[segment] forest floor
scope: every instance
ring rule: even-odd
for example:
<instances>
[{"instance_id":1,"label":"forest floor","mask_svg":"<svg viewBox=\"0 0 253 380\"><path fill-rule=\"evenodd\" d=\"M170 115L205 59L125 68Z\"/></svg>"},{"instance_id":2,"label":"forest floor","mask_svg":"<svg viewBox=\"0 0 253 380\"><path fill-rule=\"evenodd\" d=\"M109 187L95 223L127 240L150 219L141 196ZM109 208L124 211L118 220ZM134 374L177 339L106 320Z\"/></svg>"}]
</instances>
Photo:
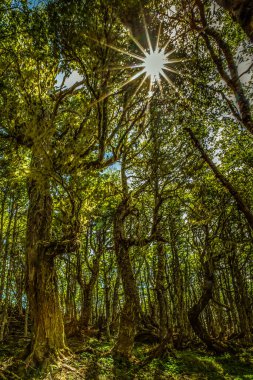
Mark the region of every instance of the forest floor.
<instances>
[{"instance_id":1,"label":"forest floor","mask_svg":"<svg viewBox=\"0 0 253 380\"><path fill-rule=\"evenodd\" d=\"M47 369L47 373L38 370L25 374L19 376L13 373L8 373L8 367L13 365L14 355L21 353L27 343L27 339L22 338L18 340L14 338L7 343L2 343L0 347L0 379L24 379L35 380L39 379L48 380L78 380L85 379L90 380L117 379L121 380L140 379L171 379L178 380L197 379L201 380L238 379L253 379L253 350L244 351L236 355L231 355L227 354L220 356L216 356L209 354L203 350L192 350L176 351L175 355L163 360L159 359L145 360L152 346L142 344L135 347L133 359L127 364L118 362L114 360L110 352L113 344L103 341L99 341L93 338L89 338L83 341L72 338L68 342L73 354L72 356L52 365Z\"/></svg>"}]
</instances>

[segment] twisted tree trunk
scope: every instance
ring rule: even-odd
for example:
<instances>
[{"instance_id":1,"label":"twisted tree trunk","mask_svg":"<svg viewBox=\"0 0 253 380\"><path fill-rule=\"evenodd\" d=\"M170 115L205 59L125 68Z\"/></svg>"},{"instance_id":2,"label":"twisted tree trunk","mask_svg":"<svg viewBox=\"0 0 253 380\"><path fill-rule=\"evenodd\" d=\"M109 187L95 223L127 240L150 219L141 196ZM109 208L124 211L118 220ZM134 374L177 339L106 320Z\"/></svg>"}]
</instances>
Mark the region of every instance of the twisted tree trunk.
<instances>
[{"instance_id":1,"label":"twisted tree trunk","mask_svg":"<svg viewBox=\"0 0 253 380\"><path fill-rule=\"evenodd\" d=\"M203 326L200 320L200 316L209 303L212 298L213 294L214 282L214 270L213 263L208 260L204 265L204 280L201 297L199 299L190 309L188 313L188 317L191 325L195 333L199 338L202 341L206 344L207 348L215 352L220 353L226 351L227 347L220 342L210 336L206 329Z\"/></svg>"},{"instance_id":2,"label":"twisted tree trunk","mask_svg":"<svg viewBox=\"0 0 253 380\"><path fill-rule=\"evenodd\" d=\"M139 296L133 271L129 252L129 248L125 237L124 224L124 220L129 212L127 199L124 199L119 206L114 219L114 232L115 252L118 266L121 277L125 298L123 308L120 317L120 324L118 338L114 350L116 356L128 358L131 354L134 344L137 326L140 319L141 310L140 305Z\"/></svg>"}]
</instances>

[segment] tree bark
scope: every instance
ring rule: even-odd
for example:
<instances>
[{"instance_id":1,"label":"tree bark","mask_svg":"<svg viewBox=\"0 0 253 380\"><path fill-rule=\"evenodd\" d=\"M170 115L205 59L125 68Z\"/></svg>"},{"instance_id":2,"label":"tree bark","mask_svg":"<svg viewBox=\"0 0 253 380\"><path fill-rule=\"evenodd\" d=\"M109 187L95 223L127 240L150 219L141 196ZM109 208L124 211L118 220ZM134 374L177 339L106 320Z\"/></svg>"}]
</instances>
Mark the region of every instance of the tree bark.
<instances>
[{"instance_id":1,"label":"tree bark","mask_svg":"<svg viewBox=\"0 0 253 380\"><path fill-rule=\"evenodd\" d=\"M110 332L115 332L117 329L119 322L119 294L120 280L120 276L118 272L117 273L115 281L113 288L112 305L112 320L110 326Z\"/></svg>"},{"instance_id":2,"label":"tree bark","mask_svg":"<svg viewBox=\"0 0 253 380\"><path fill-rule=\"evenodd\" d=\"M10 202L11 202L9 215L7 227L4 239L6 243L2 243L2 247L1 251L3 252L3 255L1 259L1 268L0 289L0 304L1 306L1 302L4 297L4 292L6 283L7 269L7 259L9 254L10 254L9 250L11 235L10 237L11 232L11 228L13 220L15 213L15 206L16 200L11 198Z\"/></svg>"},{"instance_id":3,"label":"tree bark","mask_svg":"<svg viewBox=\"0 0 253 380\"><path fill-rule=\"evenodd\" d=\"M203 341L209 349L215 352L220 353L225 351L227 348L213 338L212 338L207 331L203 326L200 320L200 316L203 311L209 303L212 298L213 294L214 282L214 270L212 262L208 260L204 265L204 280L201 297L199 299L190 309L188 313L188 317L191 325L195 333L199 338L199 339Z\"/></svg>"},{"instance_id":4,"label":"tree bark","mask_svg":"<svg viewBox=\"0 0 253 380\"><path fill-rule=\"evenodd\" d=\"M126 358L130 357L134 344L137 326L140 319L141 311L139 296L133 271L127 243L125 238L124 221L129 211L128 208L128 199L123 199L118 208L114 220L114 232L115 252L118 266L122 281L125 299L123 308L120 317L120 325L119 332L116 344L114 348L114 352L116 356L124 357Z\"/></svg>"},{"instance_id":5,"label":"tree bark","mask_svg":"<svg viewBox=\"0 0 253 380\"><path fill-rule=\"evenodd\" d=\"M239 260L238 260L236 251L234 250L233 254L230 258L229 265L230 265L232 282L235 293L235 302L239 317L240 336L245 343L251 343L252 341L253 322L252 305L250 297L248 293L247 285L245 279L242 274L241 271Z\"/></svg>"},{"instance_id":6,"label":"tree bark","mask_svg":"<svg viewBox=\"0 0 253 380\"><path fill-rule=\"evenodd\" d=\"M83 286L82 295L82 306L80 322L80 326L85 329L88 329L90 320L91 319L92 309L92 298L93 292L96 282L96 281L91 285L90 283L86 284Z\"/></svg>"},{"instance_id":7,"label":"tree bark","mask_svg":"<svg viewBox=\"0 0 253 380\"><path fill-rule=\"evenodd\" d=\"M168 329L168 308L165 287L165 267L166 263L165 254L163 243L159 242L157 245L157 255L158 257L156 283L156 294L159 307L159 318L160 336L160 340L162 341L167 337L169 332ZM172 339L172 336L169 337ZM170 333L171 336L171 330Z\"/></svg>"},{"instance_id":8,"label":"tree bark","mask_svg":"<svg viewBox=\"0 0 253 380\"><path fill-rule=\"evenodd\" d=\"M77 267L78 275L78 281L82 289L82 305L80 322L80 326L85 329L88 329L91 317L92 311L92 302L94 289L98 279L100 266L100 260L103 253L104 247L104 236L103 231L96 231L96 235L97 245L92 247L95 254L92 265L88 267L91 272L90 278L86 281L82 276L82 272L81 268L80 257L79 256L78 263L78 269ZM87 238L86 249L85 255L88 255L88 244L89 234L93 234L92 228L87 231Z\"/></svg>"},{"instance_id":9,"label":"tree bark","mask_svg":"<svg viewBox=\"0 0 253 380\"><path fill-rule=\"evenodd\" d=\"M32 177L29 181L28 186L29 205L28 214L26 243L27 273L27 288L32 326L32 338L29 355L26 361L36 364L44 363L45 359L53 355L58 355L60 351L66 349L63 319L59 301L56 270L54 262L54 255L50 255L46 246L43 242L49 242L51 233L52 211L52 201L50 191L50 185L48 180L42 173L42 159L34 156L31 165L31 173Z\"/></svg>"},{"instance_id":10,"label":"tree bark","mask_svg":"<svg viewBox=\"0 0 253 380\"><path fill-rule=\"evenodd\" d=\"M173 320L174 344L176 348L180 348L184 339L185 339L187 335L186 331L187 317L187 312L185 304L184 289L184 279L180 257L179 246L181 229L179 228L180 224L180 213L178 207L176 203L172 203L171 207L171 215L168 222L168 228L170 236L171 260L170 269L171 267L171 280L173 284L172 294L173 294L172 302L173 306L173 312L172 316Z\"/></svg>"}]
</instances>

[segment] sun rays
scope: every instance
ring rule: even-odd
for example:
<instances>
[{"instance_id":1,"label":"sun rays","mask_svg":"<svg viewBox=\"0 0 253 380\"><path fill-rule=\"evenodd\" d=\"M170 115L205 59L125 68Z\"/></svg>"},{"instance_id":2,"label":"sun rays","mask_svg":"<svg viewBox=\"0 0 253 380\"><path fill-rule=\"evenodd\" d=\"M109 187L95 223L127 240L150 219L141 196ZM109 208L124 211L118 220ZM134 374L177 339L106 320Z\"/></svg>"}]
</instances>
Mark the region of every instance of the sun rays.
<instances>
[{"instance_id":1,"label":"sun rays","mask_svg":"<svg viewBox=\"0 0 253 380\"><path fill-rule=\"evenodd\" d=\"M143 55L136 57L141 63L138 65L143 69L138 73L141 75L145 75L143 84L147 78L150 81L149 86L149 96L153 94L153 89L156 83L158 84L160 91L162 91L161 78L164 78L171 87L176 90L176 86L165 72L165 71L169 71L175 74L181 74L176 69L171 68L168 66L177 62L182 62L182 59L170 59L169 57L174 53L174 49L166 53L166 49L168 44L167 42L165 46L160 47L161 24L160 24L156 41L156 46L153 48L145 19L143 16L146 38L148 45L148 49L145 49L131 34L130 36L135 44L139 48ZM126 51L125 54L129 54Z\"/></svg>"},{"instance_id":2,"label":"sun rays","mask_svg":"<svg viewBox=\"0 0 253 380\"><path fill-rule=\"evenodd\" d=\"M146 86L147 87L146 83L148 83L147 99L149 100L154 93L154 90L157 86L162 94L162 78L173 90L177 91L178 89L172 79L170 74L181 75L175 66L176 63L184 62L186 59L178 58L170 58L175 51L175 49L167 51L169 41L165 45L161 45L161 26L160 24L154 48L150 36L144 16L143 15L144 28L148 47L144 48L138 40L129 32L130 37L139 50L139 54L124 50L114 45L99 41L92 38L96 42L113 50L131 59L133 62L126 65L122 65L111 67L108 70L131 70L135 72L126 80L118 84L110 91L91 104L91 106L101 101L118 92L129 84L136 81L136 87L131 97L132 98Z\"/></svg>"}]
</instances>

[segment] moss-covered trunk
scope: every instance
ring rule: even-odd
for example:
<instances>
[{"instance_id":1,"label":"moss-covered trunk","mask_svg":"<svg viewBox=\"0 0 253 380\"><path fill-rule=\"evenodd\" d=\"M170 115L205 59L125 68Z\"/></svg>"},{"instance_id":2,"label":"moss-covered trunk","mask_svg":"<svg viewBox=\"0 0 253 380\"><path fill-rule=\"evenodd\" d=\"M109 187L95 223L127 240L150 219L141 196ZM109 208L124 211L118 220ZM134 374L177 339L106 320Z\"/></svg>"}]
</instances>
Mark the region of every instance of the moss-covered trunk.
<instances>
[{"instance_id":1,"label":"moss-covered trunk","mask_svg":"<svg viewBox=\"0 0 253 380\"><path fill-rule=\"evenodd\" d=\"M65 340L63 319L59 301L57 285L57 276L54 261L54 256L47 251L46 244L50 240L52 216L52 201L50 191L50 187L48 179L43 176L43 170L40 159L32 158L31 177L28 184L29 207L28 214L26 245L27 271L27 292L29 301L30 313L33 327L32 332L32 338L28 360L34 364L41 363L47 358L65 348Z\"/></svg>"},{"instance_id":2,"label":"moss-covered trunk","mask_svg":"<svg viewBox=\"0 0 253 380\"><path fill-rule=\"evenodd\" d=\"M168 308L166 296L165 283L165 269L166 263L165 252L164 248L163 243L159 242L157 246L157 255L158 257L156 283L156 293L159 309L159 314L160 336L161 341L168 337L169 330L168 327L169 327L168 314L167 315Z\"/></svg>"},{"instance_id":3,"label":"moss-covered trunk","mask_svg":"<svg viewBox=\"0 0 253 380\"><path fill-rule=\"evenodd\" d=\"M131 356L137 327L140 320L141 309L137 287L130 257L128 244L126 240L124 228L124 221L129 212L127 200L123 200L118 209L114 221L114 232L115 252L118 266L121 277L124 293L124 305L120 317L120 322L118 338L114 349L115 355L127 358Z\"/></svg>"},{"instance_id":4,"label":"moss-covered trunk","mask_svg":"<svg viewBox=\"0 0 253 380\"><path fill-rule=\"evenodd\" d=\"M88 329L90 320L91 319L92 309L92 295L95 284L91 286L91 284L89 283L84 285L82 293L82 306L80 323L81 327L85 329Z\"/></svg>"},{"instance_id":5,"label":"moss-covered trunk","mask_svg":"<svg viewBox=\"0 0 253 380\"><path fill-rule=\"evenodd\" d=\"M206 344L207 348L217 353L221 353L227 350L226 346L209 335L208 331L206 329L202 324L200 318L201 314L207 306L212 298L213 294L214 282L214 265L211 259L204 264L204 282L202 288L202 293L199 299L189 310L188 315L189 321L194 331L198 338Z\"/></svg>"}]
</instances>

